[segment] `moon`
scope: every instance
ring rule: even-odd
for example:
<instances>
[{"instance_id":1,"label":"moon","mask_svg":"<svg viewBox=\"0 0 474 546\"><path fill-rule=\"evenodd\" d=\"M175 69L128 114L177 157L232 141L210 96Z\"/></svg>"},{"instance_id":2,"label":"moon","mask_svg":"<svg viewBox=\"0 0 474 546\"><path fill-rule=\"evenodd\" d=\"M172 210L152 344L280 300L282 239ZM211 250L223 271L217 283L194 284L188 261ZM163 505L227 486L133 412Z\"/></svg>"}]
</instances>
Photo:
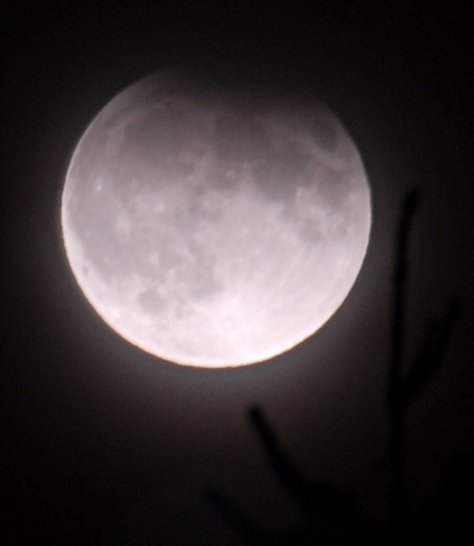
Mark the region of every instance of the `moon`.
<instances>
[{"instance_id":1,"label":"moon","mask_svg":"<svg viewBox=\"0 0 474 546\"><path fill-rule=\"evenodd\" d=\"M136 82L113 98L95 117L78 142L68 168L61 201L61 227L66 256L79 287L98 314L120 336L145 352L176 364L212 368L246 365L267 360L287 351L318 331L342 304L358 276L368 245L371 222L370 189L360 154L342 123L324 103L310 96L299 97L270 90L254 92L243 86L226 86L179 71L156 73Z\"/></svg>"}]
</instances>

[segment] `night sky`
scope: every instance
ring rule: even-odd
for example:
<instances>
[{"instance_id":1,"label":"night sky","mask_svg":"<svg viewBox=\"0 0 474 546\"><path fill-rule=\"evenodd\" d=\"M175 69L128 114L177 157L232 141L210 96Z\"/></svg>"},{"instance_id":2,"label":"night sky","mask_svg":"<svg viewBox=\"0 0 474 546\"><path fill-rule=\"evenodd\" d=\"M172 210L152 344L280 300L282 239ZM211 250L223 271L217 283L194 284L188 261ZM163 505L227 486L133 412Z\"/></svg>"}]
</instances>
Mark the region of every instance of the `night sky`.
<instances>
[{"instance_id":1,"label":"night sky","mask_svg":"<svg viewBox=\"0 0 474 546\"><path fill-rule=\"evenodd\" d=\"M323 2L318 4L259 2L196 3L193 9L166 2L156 7L142 2L62 3L45 1L32 10L25 2L6 1L0 9L2 52L2 182L3 258L0 476L5 504L1 544L136 545L226 545L259 544L256 534L208 491L219 491L280 544L350 544L349 538L332 538L343 526L345 500L301 510L275 472L260 437L248 413L257 404L275 430L282 447L309 481L349 499L350 513L366 543L388 543L390 532L387 393L396 237L403 199L408 191L418 187L421 197L409 244L405 371L409 366L431 322L443 318L453 297L461 306L444 359L407 410L405 437L408 520L403 543L448 544L464 530L472 534L469 508L460 494L472 495L473 426L474 420L472 353L474 249L473 137L472 72L472 16L456 2ZM324 99L342 120L359 147L372 188L373 226L367 256L353 290L333 318L315 335L291 351L264 364L232 370L210 371L176 366L146 354L123 341L105 325L81 295L64 257L59 224L59 201L69 160L79 138L95 114L121 89L153 71L193 62L203 65L247 68L280 86L297 86ZM432 337L442 338L442 326ZM332 499L332 492L316 498Z\"/></svg>"}]
</instances>

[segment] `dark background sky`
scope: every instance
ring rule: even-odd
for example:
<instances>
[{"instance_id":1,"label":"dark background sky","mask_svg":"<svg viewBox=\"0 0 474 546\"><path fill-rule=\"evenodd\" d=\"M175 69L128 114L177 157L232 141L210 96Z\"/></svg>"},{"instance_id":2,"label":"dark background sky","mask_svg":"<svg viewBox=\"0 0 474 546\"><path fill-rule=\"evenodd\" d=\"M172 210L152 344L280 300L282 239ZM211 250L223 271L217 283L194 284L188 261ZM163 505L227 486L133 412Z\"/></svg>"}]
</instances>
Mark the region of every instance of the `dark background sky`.
<instances>
[{"instance_id":1,"label":"dark background sky","mask_svg":"<svg viewBox=\"0 0 474 546\"><path fill-rule=\"evenodd\" d=\"M219 484L263 526L282 536L303 520L273 475L247 416L248 408L258 402L278 431L283 444L309 478L351 493L365 517L383 522L388 516L386 458L388 435L385 401L388 364L394 241L401 200L410 187L421 187L423 199L415 224L410 252L410 304L407 321L409 354L413 354L427 321L441 314L453 295L461 298L463 311L444 362L427 388L408 410L407 443L410 509L421 529L428 517L427 541L467 525L467 508L458 496L463 489L472 493L471 473L474 375L472 371L473 242L472 135L472 17L458 2L324 2L319 4L258 2L258 8L244 2L198 3L192 8L164 2L157 7L137 2L67 3L41 2L33 10L25 3L5 1L0 9L2 52L2 145L3 291L0 476L7 507L1 543L126 544L242 544L246 542L208 505L202 491L208 482ZM153 71L180 63L201 62L246 65L273 76L277 85L297 83L325 99L345 123L359 147L372 185L374 222L368 254L357 283L342 307L323 329L294 350L263 365L227 371L202 371L171 365L140 352L111 333L80 295L63 256L58 220L60 192L72 150L87 124L112 96L137 79Z\"/></svg>"}]
</instances>

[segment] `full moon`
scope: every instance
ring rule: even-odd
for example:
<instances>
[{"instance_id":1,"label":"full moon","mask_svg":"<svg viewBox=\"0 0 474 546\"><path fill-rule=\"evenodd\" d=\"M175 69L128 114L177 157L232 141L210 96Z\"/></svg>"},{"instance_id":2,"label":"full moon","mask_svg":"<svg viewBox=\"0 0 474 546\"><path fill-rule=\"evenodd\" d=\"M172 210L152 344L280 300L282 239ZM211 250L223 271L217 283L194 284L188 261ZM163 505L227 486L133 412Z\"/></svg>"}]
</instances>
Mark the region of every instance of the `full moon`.
<instances>
[{"instance_id":1,"label":"full moon","mask_svg":"<svg viewBox=\"0 0 474 546\"><path fill-rule=\"evenodd\" d=\"M69 264L83 294L103 320L124 339L154 356L182 365L216 368L245 365L267 360L291 349L321 328L342 304L358 276L368 245L371 220L370 190L362 161L355 145L342 123L326 105L314 97L231 85L172 71L150 75L117 94L94 118L79 141L71 159L62 195L61 218L63 240Z\"/></svg>"}]
</instances>

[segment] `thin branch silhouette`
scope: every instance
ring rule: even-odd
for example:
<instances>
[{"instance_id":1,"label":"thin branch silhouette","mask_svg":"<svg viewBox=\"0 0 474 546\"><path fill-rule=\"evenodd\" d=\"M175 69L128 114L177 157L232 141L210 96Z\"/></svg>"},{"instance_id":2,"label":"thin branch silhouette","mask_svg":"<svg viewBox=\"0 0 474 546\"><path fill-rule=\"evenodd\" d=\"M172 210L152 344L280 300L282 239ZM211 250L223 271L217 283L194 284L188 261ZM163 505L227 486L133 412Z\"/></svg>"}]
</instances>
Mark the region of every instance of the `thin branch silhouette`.
<instances>
[{"instance_id":1,"label":"thin branch silhouette","mask_svg":"<svg viewBox=\"0 0 474 546\"><path fill-rule=\"evenodd\" d=\"M462 310L462 306L457 299L453 299L448 306L442 318L430 322L420 343L418 350L406 375L403 381L402 389L404 405L407 405L414 401L425 389L444 359L452 337L454 330L455 323L459 320Z\"/></svg>"},{"instance_id":2,"label":"thin branch silhouette","mask_svg":"<svg viewBox=\"0 0 474 546\"><path fill-rule=\"evenodd\" d=\"M390 473L391 533L395 543L400 542L404 537L409 518L407 498L406 481L404 434L406 413L409 406L427 387L435 372L441 365L452 337L455 324L461 315L462 307L458 299L452 299L441 319L431 322L425 330L409 368L404 374L406 342L405 328L409 272L409 244L414 220L421 201L421 192L415 189L407 194L403 204L398 228L394 274L394 284L392 314L392 346L387 398L391 433L389 453Z\"/></svg>"},{"instance_id":3,"label":"thin branch silhouette","mask_svg":"<svg viewBox=\"0 0 474 546\"><path fill-rule=\"evenodd\" d=\"M394 285L392 311L392 343L391 360L388 381L388 407L390 426L390 443L389 453L391 488L391 505L393 533L398 534L403 532L401 528L406 520L405 475L403 448L404 411L403 400L401 395L402 377L402 370L405 340L406 297L408 274L408 249L413 221L419 205L421 196L419 190L412 190L405 198L402 208L400 222L398 227L394 276Z\"/></svg>"},{"instance_id":4,"label":"thin branch silhouette","mask_svg":"<svg viewBox=\"0 0 474 546\"><path fill-rule=\"evenodd\" d=\"M249 417L255 428L257 434L261 441L268 456L269 462L273 468L278 479L287 491L296 501L305 510L314 504L314 492L308 482L296 466L284 452L282 447L277 439L276 434L263 412L258 406L254 406L249 412Z\"/></svg>"}]
</instances>

